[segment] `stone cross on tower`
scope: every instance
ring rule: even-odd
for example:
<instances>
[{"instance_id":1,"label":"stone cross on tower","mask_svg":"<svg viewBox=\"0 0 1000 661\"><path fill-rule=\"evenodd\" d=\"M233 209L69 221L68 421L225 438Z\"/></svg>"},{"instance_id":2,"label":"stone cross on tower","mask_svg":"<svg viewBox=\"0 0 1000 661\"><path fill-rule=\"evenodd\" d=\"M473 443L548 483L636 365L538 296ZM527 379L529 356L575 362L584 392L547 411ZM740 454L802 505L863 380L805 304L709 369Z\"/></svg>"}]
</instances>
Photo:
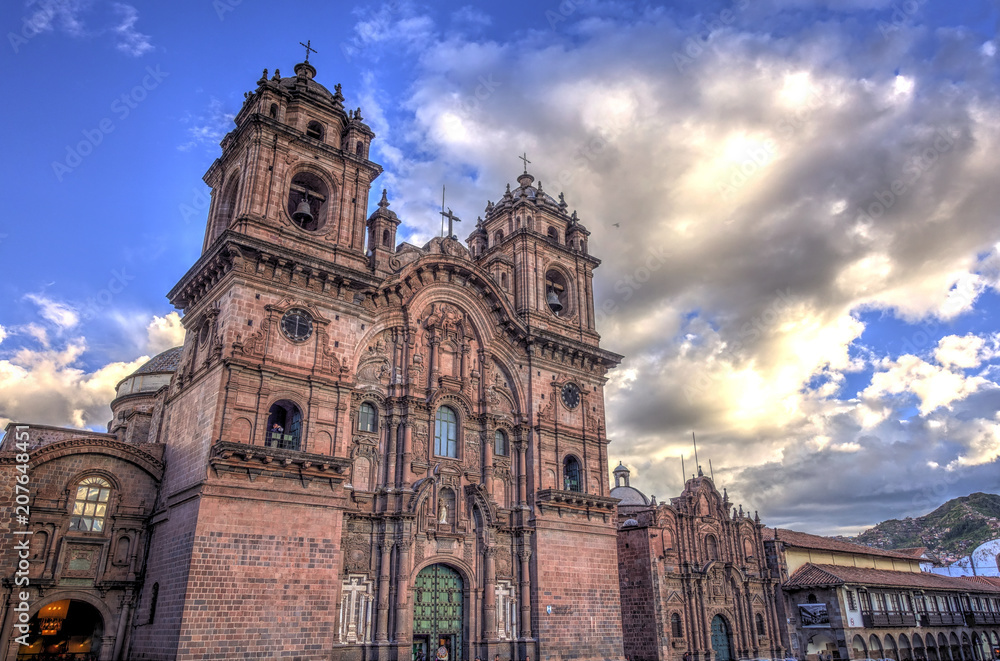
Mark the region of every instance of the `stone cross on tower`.
<instances>
[{"instance_id":1,"label":"stone cross on tower","mask_svg":"<svg viewBox=\"0 0 1000 661\"><path fill-rule=\"evenodd\" d=\"M451 209L449 207L447 213L443 211L439 213L448 219L448 231L447 238L453 238L453 222L461 222L461 219L454 215Z\"/></svg>"},{"instance_id":2,"label":"stone cross on tower","mask_svg":"<svg viewBox=\"0 0 1000 661\"><path fill-rule=\"evenodd\" d=\"M310 52L315 53L319 52L311 48L311 40L307 40L306 44L301 42L299 44L306 48L306 52L305 63L308 63L309 57Z\"/></svg>"},{"instance_id":3,"label":"stone cross on tower","mask_svg":"<svg viewBox=\"0 0 1000 661\"><path fill-rule=\"evenodd\" d=\"M527 164L531 163L531 161L527 159L526 154L526 152L524 152L521 157L517 157L524 162L524 172L526 175L527 171Z\"/></svg>"}]
</instances>

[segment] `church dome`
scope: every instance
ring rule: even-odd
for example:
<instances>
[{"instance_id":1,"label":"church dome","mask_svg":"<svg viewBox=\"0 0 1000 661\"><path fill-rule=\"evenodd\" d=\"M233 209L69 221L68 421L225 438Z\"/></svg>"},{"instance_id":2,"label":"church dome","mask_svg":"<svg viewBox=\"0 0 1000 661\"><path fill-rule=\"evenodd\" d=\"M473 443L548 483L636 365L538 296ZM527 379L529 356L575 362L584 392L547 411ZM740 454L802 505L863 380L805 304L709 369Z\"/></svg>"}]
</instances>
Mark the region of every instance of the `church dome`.
<instances>
[{"instance_id":1,"label":"church dome","mask_svg":"<svg viewBox=\"0 0 1000 661\"><path fill-rule=\"evenodd\" d=\"M179 346L167 350L153 357L116 385L116 397L144 392L152 392L169 383L180 362L183 347Z\"/></svg>"},{"instance_id":2,"label":"church dome","mask_svg":"<svg viewBox=\"0 0 1000 661\"><path fill-rule=\"evenodd\" d=\"M649 505L649 499L636 488L629 486L617 486L610 491L610 497L620 499L619 506L644 506Z\"/></svg>"},{"instance_id":3,"label":"church dome","mask_svg":"<svg viewBox=\"0 0 1000 661\"><path fill-rule=\"evenodd\" d=\"M145 363L129 376L168 372L175 372L179 364L183 347L178 346L169 349L156 355Z\"/></svg>"}]
</instances>

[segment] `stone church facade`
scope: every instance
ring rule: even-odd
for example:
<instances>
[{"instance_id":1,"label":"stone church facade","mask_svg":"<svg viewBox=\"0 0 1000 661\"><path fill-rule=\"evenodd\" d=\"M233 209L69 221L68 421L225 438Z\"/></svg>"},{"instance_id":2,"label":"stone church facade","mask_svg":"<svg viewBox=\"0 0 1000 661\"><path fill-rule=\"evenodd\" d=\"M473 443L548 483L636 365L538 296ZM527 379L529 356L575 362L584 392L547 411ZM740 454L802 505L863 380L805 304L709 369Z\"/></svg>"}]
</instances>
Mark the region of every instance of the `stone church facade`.
<instances>
[{"instance_id":1,"label":"stone church facade","mask_svg":"<svg viewBox=\"0 0 1000 661\"><path fill-rule=\"evenodd\" d=\"M66 433L28 426L35 487L30 596L33 649L18 646L17 587L6 581L2 646L8 656L77 649L98 659L427 659L622 658L615 499L609 493L603 388L606 372L622 359L599 346L591 281L599 260L588 253L588 231L561 197L553 198L526 171L487 208L464 246L453 235L434 239L422 247L396 242L398 224L384 190L376 212L365 217L372 184L382 169L368 157L374 135L358 110L346 110L339 84L332 92L316 81L313 65L300 63L291 77L264 74L248 96L205 179L213 191L202 255L168 295L184 315L186 342L119 386L108 434ZM11 557L17 526L4 502L4 558ZM91 637L68 633L72 613L86 611ZM3 471L14 471L15 452L4 443Z\"/></svg>"},{"instance_id":2,"label":"stone church facade","mask_svg":"<svg viewBox=\"0 0 1000 661\"><path fill-rule=\"evenodd\" d=\"M611 494L620 499L618 552L625 655L634 661L681 661L687 653L692 661L739 659L783 659L786 649L782 642L784 625L775 604L780 595L780 586L769 570L764 544L764 527L756 513L752 516L733 506L724 490L721 495L710 478L700 473L687 481L681 495L659 504L629 485L629 470L620 464L614 471L616 485Z\"/></svg>"}]
</instances>

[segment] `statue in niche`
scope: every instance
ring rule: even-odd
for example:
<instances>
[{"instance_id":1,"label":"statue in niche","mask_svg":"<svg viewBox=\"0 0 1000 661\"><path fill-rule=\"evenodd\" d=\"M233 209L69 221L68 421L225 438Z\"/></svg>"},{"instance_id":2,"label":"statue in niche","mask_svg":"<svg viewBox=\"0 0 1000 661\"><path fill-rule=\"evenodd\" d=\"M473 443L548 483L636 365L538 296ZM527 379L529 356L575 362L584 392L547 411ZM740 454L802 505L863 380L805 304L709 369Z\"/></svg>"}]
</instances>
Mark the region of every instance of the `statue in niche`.
<instances>
[{"instance_id":1,"label":"statue in niche","mask_svg":"<svg viewBox=\"0 0 1000 661\"><path fill-rule=\"evenodd\" d=\"M447 504L442 497L439 501L438 519L438 523L443 524L448 524L448 511Z\"/></svg>"}]
</instances>

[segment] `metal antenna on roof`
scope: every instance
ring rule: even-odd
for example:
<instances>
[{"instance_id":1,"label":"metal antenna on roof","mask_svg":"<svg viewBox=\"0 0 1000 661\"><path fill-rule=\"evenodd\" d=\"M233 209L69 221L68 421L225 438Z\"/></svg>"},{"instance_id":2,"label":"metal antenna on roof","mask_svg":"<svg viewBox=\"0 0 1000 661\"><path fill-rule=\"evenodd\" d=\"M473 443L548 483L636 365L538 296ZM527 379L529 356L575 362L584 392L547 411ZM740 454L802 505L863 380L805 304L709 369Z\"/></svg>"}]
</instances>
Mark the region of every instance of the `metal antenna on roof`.
<instances>
[{"instance_id":1,"label":"metal antenna on roof","mask_svg":"<svg viewBox=\"0 0 1000 661\"><path fill-rule=\"evenodd\" d=\"M701 471L700 462L698 458L696 440L694 431L692 431L692 437L697 470L700 477L702 475Z\"/></svg>"},{"instance_id":2,"label":"metal antenna on roof","mask_svg":"<svg viewBox=\"0 0 1000 661\"><path fill-rule=\"evenodd\" d=\"M682 454L680 457L682 465L682 489L684 484L686 484L686 473L683 456Z\"/></svg>"},{"instance_id":3,"label":"metal antenna on roof","mask_svg":"<svg viewBox=\"0 0 1000 661\"><path fill-rule=\"evenodd\" d=\"M714 473L714 468L712 467L712 463L710 458L709 460L710 466L710 472L713 483L715 482Z\"/></svg>"}]
</instances>

